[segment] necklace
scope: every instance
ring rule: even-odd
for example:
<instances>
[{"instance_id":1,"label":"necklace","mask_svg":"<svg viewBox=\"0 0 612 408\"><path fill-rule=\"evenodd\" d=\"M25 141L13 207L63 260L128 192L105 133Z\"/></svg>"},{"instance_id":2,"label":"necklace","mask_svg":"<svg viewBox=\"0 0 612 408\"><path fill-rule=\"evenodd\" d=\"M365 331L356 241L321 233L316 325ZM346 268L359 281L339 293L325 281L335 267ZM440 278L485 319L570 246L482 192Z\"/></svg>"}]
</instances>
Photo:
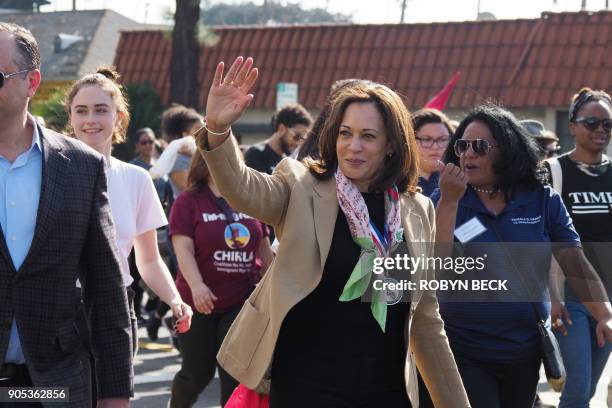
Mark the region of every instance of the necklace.
<instances>
[{"instance_id":1,"label":"necklace","mask_svg":"<svg viewBox=\"0 0 612 408\"><path fill-rule=\"evenodd\" d=\"M476 187L472 185L470 185L471 188L478 192L485 193L490 195L497 191L497 189L496 188L488 190L487 189L483 189Z\"/></svg>"}]
</instances>

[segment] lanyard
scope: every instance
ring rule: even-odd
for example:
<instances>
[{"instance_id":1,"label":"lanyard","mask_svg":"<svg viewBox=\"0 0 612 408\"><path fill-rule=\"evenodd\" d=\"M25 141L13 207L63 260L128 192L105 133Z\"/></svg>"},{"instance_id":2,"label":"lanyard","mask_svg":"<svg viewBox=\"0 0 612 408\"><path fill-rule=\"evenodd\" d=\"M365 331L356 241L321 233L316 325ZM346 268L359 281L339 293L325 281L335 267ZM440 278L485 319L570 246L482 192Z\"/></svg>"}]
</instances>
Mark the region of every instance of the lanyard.
<instances>
[{"instance_id":1,"label":"lanyard","mask_svg":"<svg viewBox=\"0 0 612 408\"><path fill-rule=\"evenodd\" d=\"M381 233L371 219L369 223L370 225L371 233L374 244L378 248L379 255L386 256L386 253L389 247L389 236L387 224L385 222L383 233Z\"/></svg>"}]
</instances>

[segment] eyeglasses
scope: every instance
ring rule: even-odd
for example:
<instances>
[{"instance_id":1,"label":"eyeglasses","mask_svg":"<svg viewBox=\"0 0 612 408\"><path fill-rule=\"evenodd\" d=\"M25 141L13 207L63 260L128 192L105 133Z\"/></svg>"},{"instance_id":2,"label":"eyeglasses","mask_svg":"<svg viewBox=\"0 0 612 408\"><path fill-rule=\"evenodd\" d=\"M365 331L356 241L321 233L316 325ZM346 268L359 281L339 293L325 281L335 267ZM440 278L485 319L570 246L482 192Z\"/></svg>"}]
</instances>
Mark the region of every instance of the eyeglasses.
<instances>
[{"instance_id":1,"label":"eyeglasses","mask_svg":"<svg viewBox=\"0 0 612 408\"><path fill-rule=\"evenodd\" d=\"M140 141L139 144L141 145L154 144L154 141L152 140L142 140L144 141Z\"/></svg>"},{"instance_id":2,"label":"eyeglasses","mask_svg":"<svg viewBox=\"0 0 612 408\"><path fill-rule=\"evenodd\" d=\"M490 144L487 140L483 139L478 139L470 140L460 139L455 142L454 146L454 150L455 154L459 157L463 156L467 151L469 147L476 154L480 156L486 155L492 148L496 148L498 146Z\"/></svg>"},{"instance_id":3,"label":"eyeglasses","mask_svg":"<svg viewBox=\"0 0 612 408\"><path fill-rule=\"evenodd\" d=\"M450 138L448 137L443 137L435 139L430 137L416 137L416 139L420 145L424 148L432 148L435 144L437 148L444 148L448 145Z\"/></svg>"},{"instance_id":4,"label":"eyeglasses","mask_svg":"<svg viewBox=\"0 0 612 408\"><path fill-rule=\"evenodd\" d=\"M8 74L3 72L0 72L0 88L2 88L4 84L5 80L17 75L29 72L32 69L26 69L20 71Z\"/></svg>"},{"instance_id":5,"label":"eyeglasses","mask_svg":"<svg viewBox=\"0 0 612 408\"><path fill-rule=\"evenodd\" d=\"M577 123L582 123L585 128L591 131L596 131L601 124L604 131L608 132L612 131L612 119L608 118L602 119L595 117L580 117L573 120Z\"/></svg>"}]
</instances>

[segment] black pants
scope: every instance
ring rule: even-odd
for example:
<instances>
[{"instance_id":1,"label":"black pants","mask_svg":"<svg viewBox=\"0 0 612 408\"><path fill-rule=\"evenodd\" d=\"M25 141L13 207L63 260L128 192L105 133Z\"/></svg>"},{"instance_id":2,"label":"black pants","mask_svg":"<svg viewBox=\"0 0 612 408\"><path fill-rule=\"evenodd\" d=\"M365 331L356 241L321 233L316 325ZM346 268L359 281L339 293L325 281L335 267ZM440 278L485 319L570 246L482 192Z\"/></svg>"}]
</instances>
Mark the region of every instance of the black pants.
<instances>
[{"instance_id":1,"label":"black pants","mask_svg":"<svg viewBox=\"0 0 612 408\"><path fill-rule=\"evenodd\" d=\"M126 287L126 291L128 300L129 310L129 314L131 327L132 341L132 357L135 357L138 349L138 331L137 316L135 310L134 300L135 296L135 292L130 287Z\"/></svg>"},{"instance_id":2,"label":"black pants","mask_svg":"<svg viewBox=\"0 0 612 408\"><path fill-rule=\"evenodd\" d=\"M403 370L404 355L399 356L401 359L399 371L394 367L389 371L380 370L381 366L373 369L376 364L372 364L372 356L358 356L349 353L352 357L343 357L336 360L331 356L329 362L322 362L314 357L311 362L304 361L298 364L295 360L287 365L285 356L279 355L274 358L285 359L285 363L276 359L272 366L270 394L270 408L410 408L411 404L407 395Z\"/></svg>"},{"instance_id":3,"label":"black pants","mask_svg":"<svg viewBox=\"0 0 612 408\"><path fill-rule=\"evenodd\" d=\"M137 318L141 317L141 310L144 291L140 285L140 282L142 279L135 261L135 253L133 248L128 258L130 273L133 279L134 279L130 287L134 292L134 308L135 314Z\"/></svg>"},{"instance_id":4,"label":"black pants","mask_svg":"<svg viewBox=\"0 0 612 408\"><path fill-rule=\"evenodd\" d=\"M532 408L534 403L539 377L540 360L536 359L527 362L503 364L499 363L488 363L477 361L455 354L457 365L471 404L472 408Z\"/></svg>"},{"instance_id":5,"label":"black pants","mask_svg":"<svg viewBox=\"0 0 612 408\"><path fill-rule=\"evenodd\" d=\"M187 333L177 334L182 354L182 363L180 371L175 375L172 385L170 407L175 408L192 407L197 400L199 395L214 377L215 368L218 368L221 386L221 405L223 407L239 383L217 364L216 355L232 323L240 310L239 307L229 311L207 315L202 314L195 311L192 320L191 328Z\"/></svg>"},{"instance_id":6,"label":"black pants","mask_svg":"<svg viewBox=\"0 0 612 408\"><path fill-rule=\"evenodd\" d=\"M176 277L178 268L178 261L173 247L171 238L168 235L167 244L167 248L169 255L170 263L169 270L174 281ZM156 310L158 316L163 319L164 315L170 310L170 306L169 306L158 298L158 304ZM168 231L165 233L168 234Z\"/></svg>"},{"instance_id":7,"label":"black pants","mask_svg":"<svg viewBox=\"0 0 612 408\"><path fill-rule=\"evenodd\" d=\"M359 401L350 398L348 394L340 392L336 390L327 390L323 387L305 390L304 388L296 389L292 389L283 386L279 387L274 380L271 381L270 400L270 408L378 408L382 407L389 408L410 408L411 405L405 391L391 392L383 390L377 392L373 389L371 393L361 391Z\"/></svg>"}]
</instances>

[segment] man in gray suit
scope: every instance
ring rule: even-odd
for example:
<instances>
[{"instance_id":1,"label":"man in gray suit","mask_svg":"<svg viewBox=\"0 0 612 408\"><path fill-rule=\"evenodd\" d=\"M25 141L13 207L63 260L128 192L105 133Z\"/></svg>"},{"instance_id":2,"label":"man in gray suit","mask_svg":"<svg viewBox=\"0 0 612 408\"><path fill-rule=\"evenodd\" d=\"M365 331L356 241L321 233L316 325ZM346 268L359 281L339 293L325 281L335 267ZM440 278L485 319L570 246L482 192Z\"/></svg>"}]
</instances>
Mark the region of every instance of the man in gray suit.
<instances>
[{"instance_id":1,"label":"man in gray suit","mask_svg":"<svg viewBox=\"0 0 612 408\"><path fill-rule=\"evenodd\" d=\"M0 22L0 222L2 229L0 238L0 387L69 387L69 401L61 406L82 407L91 405L90 357L78 330L77 319L80 302L75 293L75 281L80 278L84 307L91 333L91 350L95 360L98 400L98 407L127 407L133 391L130 328L127 299L120 273L119 259L106 189L105 167L103 158L83 144L39 126L26 110L40 83L40 56L37 43L29 31L17 25Z\"/></svg>"}]
</instances>

